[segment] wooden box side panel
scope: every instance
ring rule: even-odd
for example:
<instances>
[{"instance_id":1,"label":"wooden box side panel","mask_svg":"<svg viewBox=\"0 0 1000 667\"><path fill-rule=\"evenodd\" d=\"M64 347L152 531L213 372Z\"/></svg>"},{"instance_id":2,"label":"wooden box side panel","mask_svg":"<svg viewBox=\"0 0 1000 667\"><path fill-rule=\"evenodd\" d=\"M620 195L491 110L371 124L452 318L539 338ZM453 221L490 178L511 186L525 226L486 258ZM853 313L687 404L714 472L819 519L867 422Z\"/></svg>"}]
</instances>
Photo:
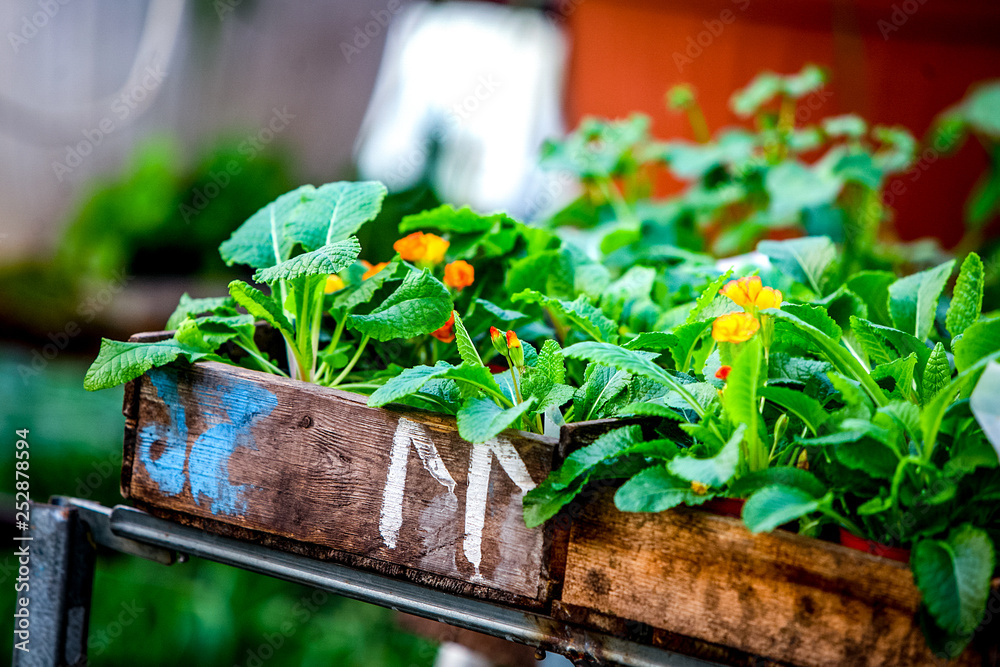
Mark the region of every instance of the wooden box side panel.
<instances>
[{"instance_id":1,"label":"wooden box side panel","mask_svg":"<svg viewBox=\"0 0 1000 667\"><path fill-rule=\"evenodd\" d=\"M908 566L790 533L750 534L739 520L683 509L657 514L621 513L606 497L572 525L561 601L775 660L803 665L898 665L940 664L928 649L915 617L920 600ZM978 658L967 651L962 660L975 665Z\"/></svg>"},{"instance_id":2,"label":"wooden box side panel","mask_svg":"<svg viewBox=\"0 0 1000 667\"><path fill-rule=\"evenodd\" d=\"M133 435L125 434L130 471L122 484L129 497L151 506L421 570L535 600L545 600L552 587L547 570L549 544L544 529L527 529L522 518L522 496L546 477L553 464L557 440L528 434L504 435L484 445L472 446L457 435L453 419L416 411L401 413L365 407L364 397L220 364L202 363L187 367L154 369L133 386L138 395Z\"/></svg>"}]
</instances>

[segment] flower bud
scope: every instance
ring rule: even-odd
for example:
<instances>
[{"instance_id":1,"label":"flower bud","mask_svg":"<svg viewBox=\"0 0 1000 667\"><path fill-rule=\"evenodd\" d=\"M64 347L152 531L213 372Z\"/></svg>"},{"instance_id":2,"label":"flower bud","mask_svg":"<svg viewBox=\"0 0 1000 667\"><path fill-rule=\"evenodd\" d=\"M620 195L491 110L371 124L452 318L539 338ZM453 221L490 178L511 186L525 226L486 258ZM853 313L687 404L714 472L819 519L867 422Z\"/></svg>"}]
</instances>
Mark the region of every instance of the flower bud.
<instances>
[{"instance_id":1,"label":"flower bud","mask_svg":"<svg viewBox=\"0 0 1000 667\"><path fill-rule=\"evenodd\" d=\"M506 331L506 343L511 363L519 368L523 368L524 364L524 352L520 341L513 330Z\"/></svg>"},{"instance_id":2,"label":"flower bud","mask_svg":"<svg viewBox=\"0 0 1000 667\"><path fill-rule=\"evenodd\" d=\"M506 356L508 352L506 341L502 332L495 327L490 327L490 334L492 343L495 350L501 355Z\"/></svg>"}]
</instances>

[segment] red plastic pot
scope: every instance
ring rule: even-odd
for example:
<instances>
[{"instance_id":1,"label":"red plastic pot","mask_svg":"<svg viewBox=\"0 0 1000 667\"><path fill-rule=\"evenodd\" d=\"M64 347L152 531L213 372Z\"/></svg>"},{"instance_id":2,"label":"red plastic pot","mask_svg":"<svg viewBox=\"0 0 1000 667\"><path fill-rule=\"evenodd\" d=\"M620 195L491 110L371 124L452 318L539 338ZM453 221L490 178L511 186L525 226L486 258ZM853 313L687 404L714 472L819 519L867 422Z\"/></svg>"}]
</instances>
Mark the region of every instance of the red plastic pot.
<instances>
[{"instance_id":1,"label":"red plastic pot","mask_svg":"<svg viewBox=\"0 0 1000 667\"><path fill-rule=\"evenodd\" d=\"M874 541L859 537L851 533L844 528L840 528L840 544L849 548L853 549L905 563L908 563L910 559L910 549L882 544Z\"/></svg>"},{"instance_id":2,"label":"red plastic pot","mask_svg":"<svg viewBox=\"0 0 1000 667\"><path fill-rule=\"evenodd\" d=\"M746 499L734 498L716 497L706 502L698 507L708 512L718 515L739 518L741 517L743 507Z\"/></svg>"}]
</instances>

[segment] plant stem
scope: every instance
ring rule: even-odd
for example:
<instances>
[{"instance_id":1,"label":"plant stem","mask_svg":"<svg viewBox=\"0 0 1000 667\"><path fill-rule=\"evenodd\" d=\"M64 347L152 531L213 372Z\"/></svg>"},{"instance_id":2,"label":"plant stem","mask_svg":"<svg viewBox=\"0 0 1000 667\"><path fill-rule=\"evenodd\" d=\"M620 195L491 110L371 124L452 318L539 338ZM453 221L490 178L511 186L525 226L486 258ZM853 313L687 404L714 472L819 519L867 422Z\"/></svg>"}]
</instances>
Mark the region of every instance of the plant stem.
<instances>
[{"instance_id":1,"label":"plant stem","mask_svg":"<svg viewBox=\"0 0 1000 667\"><path fill-rule=\"evenodd\" d=\"M344 377L346 377L356 364L371 337L370 335L365 335L362 339L357 350L352 358L335 380L329 385L333 387L337 386Z\"/></svg>"}]
</instances>

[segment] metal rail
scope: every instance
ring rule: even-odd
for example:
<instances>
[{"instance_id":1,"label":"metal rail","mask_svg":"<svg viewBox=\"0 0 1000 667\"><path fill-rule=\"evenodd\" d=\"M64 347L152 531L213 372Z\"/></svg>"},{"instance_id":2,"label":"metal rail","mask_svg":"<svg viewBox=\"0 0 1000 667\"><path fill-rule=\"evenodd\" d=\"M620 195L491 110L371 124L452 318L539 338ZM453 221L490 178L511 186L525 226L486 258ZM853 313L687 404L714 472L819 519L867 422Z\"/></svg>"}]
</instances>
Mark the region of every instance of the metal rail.
<instances>
[{"instance_id":1,"label":"metal rail","mask_svg":"<svg viewBox=\"0 0 1000 667\"><path fill-rule=\"evenodd\" d=\"M144 512L124 506L109 508L87 501L57 496L54 505L35 504L32 510L32 570L48 571L48 587L40 591L34 588L29 607L32 619L32 646L52 646L48 651L14 652L14 666L23 667L86 664L86 617L79 633L81 599L88 615L94 564L92 546L79 542L80 528L85 527L94 543L165 564L186 560L188 554L441 622L566 655L577 664L617 664L638 667L668 666L703 667L715 664L561 622L553 618L476 599L462 597L334 563L324 562L205 532L151 516ZM77 601L72 633L68 633L67 599ZM66 559L74 549L78 558Z\"/></svg>"}]
</instances>

